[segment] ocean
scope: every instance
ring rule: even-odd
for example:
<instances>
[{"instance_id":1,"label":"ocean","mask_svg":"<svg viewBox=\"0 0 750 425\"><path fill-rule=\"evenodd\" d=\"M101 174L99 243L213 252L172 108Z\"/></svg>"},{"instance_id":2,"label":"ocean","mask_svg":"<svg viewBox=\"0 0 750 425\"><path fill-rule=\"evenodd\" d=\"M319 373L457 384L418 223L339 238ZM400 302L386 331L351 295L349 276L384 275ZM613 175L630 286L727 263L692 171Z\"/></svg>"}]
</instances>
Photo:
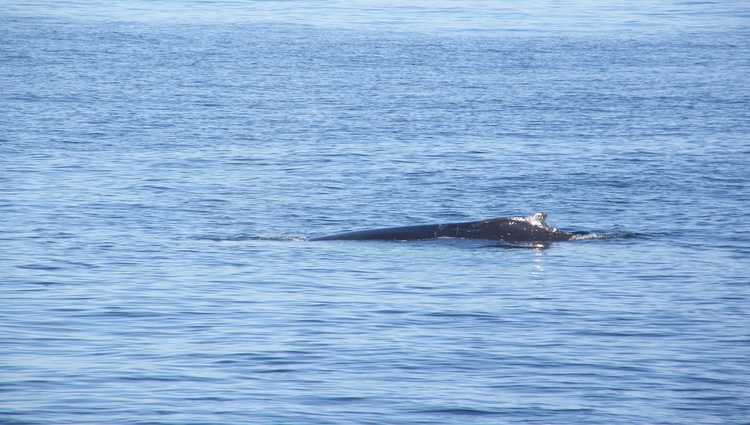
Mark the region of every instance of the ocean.
<instances>
[{"instance_id":1,"label":"ocean","mask_svg":"<svg viewBox=\"0 0 750 425\"><path fill-rule=\"evenodd\" d=\"M616 5L593 1L251 1L227 0L93 1L4 0L0 16L0 424L748 424L750 419L750 166L750 4L742 1L639 1ZM553 226L596 236L522 249L451 239L404 242L307 240L317 236L352 230L527 215L544 211Z\"/></svg>"}]
</instances>

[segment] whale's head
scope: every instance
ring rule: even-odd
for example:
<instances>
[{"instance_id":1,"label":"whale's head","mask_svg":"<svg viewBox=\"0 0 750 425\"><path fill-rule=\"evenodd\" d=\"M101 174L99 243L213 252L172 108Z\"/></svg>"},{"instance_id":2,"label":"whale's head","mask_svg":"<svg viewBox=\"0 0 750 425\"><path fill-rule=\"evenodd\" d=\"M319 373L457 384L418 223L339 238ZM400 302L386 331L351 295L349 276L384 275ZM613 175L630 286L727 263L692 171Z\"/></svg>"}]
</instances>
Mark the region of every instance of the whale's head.
<instances>
[{"instance_id":1,"label":"whale's head","mask_svg":"<svg viewBox=\"0 0 750 425\"><path fill-rule=\"evenodd\" d=\"M546 222L547 214L544 212L537 212L535 214L523 217L514 217L510 220L517 222L523 223L527 223L533 226L543 228L549 228Z\"/></svg>"},{"instance_id":2,"label":"whale's head","mask_svg":"<svg viewBox=\"0 0 750 425\"><path fill-rule=\"evenodd\" d=\"M528 217L527 220L530 224L536 225L542 227L548 227L546 222L547 214L543 212L538 212Z\"/></svg>"},{"instance_id":3,"label":"whale's head","mask_svg":"<svg viewBox=\"0 0 750 425\"><path fill-rule=\"evenodd\" d=\"M517 241L548 241L569 240L573 235L548 225L546 221L548 215L543 212L538 212L532 215L524 217L513 217L509 219L499 219L494 221L498 239Z\"/></svg>"}]
</instances>

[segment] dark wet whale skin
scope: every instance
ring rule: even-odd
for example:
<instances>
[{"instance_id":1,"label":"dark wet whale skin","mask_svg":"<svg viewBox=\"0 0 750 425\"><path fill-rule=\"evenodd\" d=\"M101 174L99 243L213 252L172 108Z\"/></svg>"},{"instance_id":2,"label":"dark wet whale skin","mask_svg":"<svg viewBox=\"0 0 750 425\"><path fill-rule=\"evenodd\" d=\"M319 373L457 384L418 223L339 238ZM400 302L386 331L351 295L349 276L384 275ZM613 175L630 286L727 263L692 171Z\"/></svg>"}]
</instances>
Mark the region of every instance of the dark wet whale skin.
<instances>
[{"instance_id":1,"label":"dark wet whale skin","mask_svg":"<svg viewBox=\"0 0 750 425\"><path fill-rule=\"evenodd\" d=\"M338 240L422 240L446 237L472 239L499 240L510 242L541 242L570 240L573 234L543 225L530 223L527 219L517 218L495 218L479 221L442 224L407 226L358 231L330 235L311 239L312 241Z\"/></svg>"}]
</instances>

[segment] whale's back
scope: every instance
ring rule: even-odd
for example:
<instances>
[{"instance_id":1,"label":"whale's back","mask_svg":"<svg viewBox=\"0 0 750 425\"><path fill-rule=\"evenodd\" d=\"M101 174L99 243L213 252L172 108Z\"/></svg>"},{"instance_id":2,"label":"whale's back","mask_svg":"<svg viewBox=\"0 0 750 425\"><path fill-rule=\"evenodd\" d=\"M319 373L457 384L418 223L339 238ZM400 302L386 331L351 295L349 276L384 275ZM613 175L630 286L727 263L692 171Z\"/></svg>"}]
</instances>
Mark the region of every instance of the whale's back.
<instances>
[{"instance_id":1,"label":"whale's back","mask_svg":"<svg viewBox=\"0 0 750 425\"><path fill-rule=\"evenodd\" d=\"M544 220L547 216L541 212L532 216L524 217L498 218L469 222L393 227L349 232L330 235L311 239L315 241L334 240L424 240L444 237L472 239L501 240L511 242L540 242L568 240L572 238L572 234L547 226Z\"/></svg>"}]
</instances>

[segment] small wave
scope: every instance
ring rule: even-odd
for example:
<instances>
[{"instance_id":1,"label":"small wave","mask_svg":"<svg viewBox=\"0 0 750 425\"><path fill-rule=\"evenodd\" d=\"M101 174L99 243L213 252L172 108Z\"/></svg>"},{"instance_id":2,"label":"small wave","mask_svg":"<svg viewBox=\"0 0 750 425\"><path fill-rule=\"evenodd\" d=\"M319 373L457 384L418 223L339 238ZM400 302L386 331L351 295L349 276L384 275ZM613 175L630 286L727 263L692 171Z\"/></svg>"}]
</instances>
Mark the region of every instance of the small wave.
<instances>
[{"instance_id":1,"label":"small wave","mask_svg":"<svg viewBox=\"0 0 750 425\"><path fill-rule=\"evenodd\" d=\"M300 241L308 239L300 236L268 236L248 235L240 234L238 235L204 235L192 237L191 239L198 240L203 240L217 242L229 242L252 241Z\"/></svg>"},{"instance_id":2,"label":"small wave","mask_svg":"<svg viewBox=\"0 0 750 425\"><path fill-rule=\"evenodd\" d=\"M578 231L574 232L570 232L574 235L570 240L600 240L623 239L632 239L641 238L645 237L645 235L633 232L619 231L611 232L589 231Z\"/></svg>"},{"instance_id":3,"label":"small wave","mask_svg":"<svg viewBox=\"0 0 750 425\"><path fill-rule=\"evenodd\" d=\"M442 408L423 410L419 412L422 413L444 415L467 416L483 416L498 415L504 412L499 411L479 409L473 408L463 408L457 407L455 408Z\"/></svg>"},{"instance_id":4,"label":"small wave","mask_svg":"<svg viewBox=\"0 0 750 425\"><path fill-rule=\"evenodd\" d=\"M24 269L32 270L51 271L61 270L62 268L63 267L54 266L39 264L23 264L25 265L20 265L16 266L17 268Z\"/></svg>"},{"instance_id":5,"label":"small wave","mask_svg":"<svg viewBox=\"0 0 750 425\"><path fill-rule=\"evenodd\" d=\"M591 232L573 232L573 236L572 236L571 240L600 240L611 239L611 236L603 233Z\"/></svg>"}]
</instances>

